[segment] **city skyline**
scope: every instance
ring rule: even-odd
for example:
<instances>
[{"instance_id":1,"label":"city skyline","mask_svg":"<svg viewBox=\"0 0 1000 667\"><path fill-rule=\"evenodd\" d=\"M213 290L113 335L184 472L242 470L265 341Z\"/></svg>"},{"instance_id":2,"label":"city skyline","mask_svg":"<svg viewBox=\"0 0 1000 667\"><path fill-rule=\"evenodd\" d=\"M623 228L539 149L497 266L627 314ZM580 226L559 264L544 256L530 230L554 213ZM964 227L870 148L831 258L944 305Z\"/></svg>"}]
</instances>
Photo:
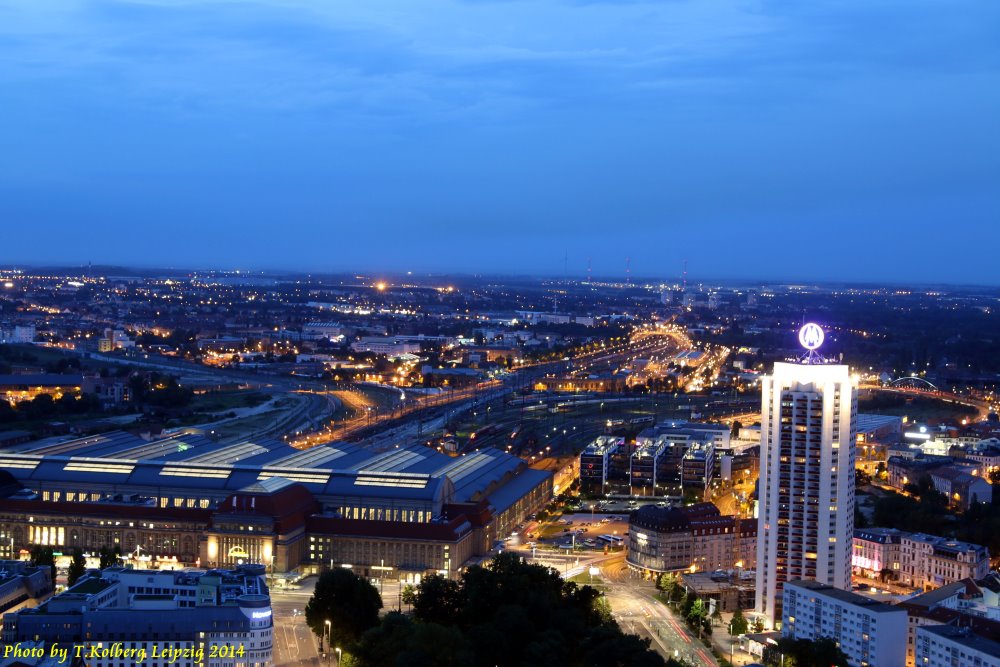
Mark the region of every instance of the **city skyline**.
<instances>
[{"instance_id":1,"label":"city skyline","mask_svg":"<svg viewBox=\"0 0 1000 667\"><path fill-rule=\"evenodd\" d=\"M989 667L1000 667L1000 573L1000 495L1000 344L997 290L810 287L796 284L688 289L658 285L492 278L473 280L202 273L133 272L96 265L81 271L0 271L0 590L22 608L6 610L3 639L24 652L127 642L151 656L168 640L192 657L222 617L227 641L253 665L312 665L335 656L362 667L387 665L377 634L400 622L415 632L442 622L470 658L454 664L518 664L541 648L557 664L588 664L599 656L632 654L623 664L669 667L716 667L753 662L776 667L790 654L799 665L953 665L955 653L975 651ZM524 596L424 614L434 592L500 576L495 591L524 576L547 583L556 600L590 597L592 628L553 641L554 627L537 626L513 648L479 640L483 619L502 632L511 609L531 618ZM123 653L94 656L96 667L119 667ZM156 620L178 620L167 637L151 629ZM224 666L234 656L206 656L204 664ZM949 635L949 621L972 630Z\"/></svg>"},{"instance_id":2,"label":"city skyline","mask_svg":"<svg viewBox=\"0 0 1000 667\"><path fill-rule=\"evenodd\" d=\"M989 28L998 19L995 3L969 0L957 6L892 2L861 6L820 6L659 3L436 3L418 11L389 2L323 9L290 3L35 3L2 9L5 102L0 215L5 222L4 262L106 263L337 270L399 270L547 274L582 275L590 257L595 275L624 276L627 256L634 275L675 275L686 258L694 274L716 278L897 281L999 284L988 242L1000 209L1000 192L995 186L998 47ZM930 255L961 258L961 262L921 262Z\"/></svg>"},{"instance_id":3,"label":"city skyline","mask_svg":"<svg viewBox=\"0 0 1000 667\"><path fill-rule=\"evenodd\" d=\"M667 271L660 275L638 273L623 269L620 275L598 273L584 266L582 271L564 273L480 271L408 271L397 268L381 269L308 270L283 267L265 268L243 266L170 266L135 263L108 264L86 263L81 264L44 262L26 263L8 262L0 265L0 270L28 272L38 271L52 275L88 275L112 277L132 272L147 277L189 277L212 274L253 277L298 277L314 279L334 279L348 277L372 280L383 284L387 290L402 287L413 281L508 279L586 285L590 279L596 284L625 286L630 283L635 288L654 287L658 285L686 286L688 290L719 287L752 288L770 285L794 285L810 287L883 288L905 287L986 290L1000 287L1000 283L986 283L921 280L818 279L807 276L754 276L684 275L684 264L675 274Z\"/></svg>"}]
</instances>

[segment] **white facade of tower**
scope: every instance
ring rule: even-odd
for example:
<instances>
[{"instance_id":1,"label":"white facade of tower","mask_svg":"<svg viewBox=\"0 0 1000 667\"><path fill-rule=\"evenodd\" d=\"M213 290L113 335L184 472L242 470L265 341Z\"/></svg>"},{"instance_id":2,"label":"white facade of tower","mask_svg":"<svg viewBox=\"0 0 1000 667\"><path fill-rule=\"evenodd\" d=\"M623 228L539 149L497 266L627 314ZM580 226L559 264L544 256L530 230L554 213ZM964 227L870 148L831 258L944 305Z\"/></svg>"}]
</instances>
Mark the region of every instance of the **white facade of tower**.
<instances>
[{"instance_id":1,"label":"white facade of tower","mask_svg":"<svg viewBox=\"0 0 1000 667\"><path fill-rule=\"evenodd\" d=\"M762 379L761 456L759 491L756 594L756 611L769 619L771 628L781 617L780 606L783 582L807 578L845 590L851 587L851 557L855 501L854 497L857 393L847 366L821 363L776 363L772 375Z\"/></svg>"}]
</instances>

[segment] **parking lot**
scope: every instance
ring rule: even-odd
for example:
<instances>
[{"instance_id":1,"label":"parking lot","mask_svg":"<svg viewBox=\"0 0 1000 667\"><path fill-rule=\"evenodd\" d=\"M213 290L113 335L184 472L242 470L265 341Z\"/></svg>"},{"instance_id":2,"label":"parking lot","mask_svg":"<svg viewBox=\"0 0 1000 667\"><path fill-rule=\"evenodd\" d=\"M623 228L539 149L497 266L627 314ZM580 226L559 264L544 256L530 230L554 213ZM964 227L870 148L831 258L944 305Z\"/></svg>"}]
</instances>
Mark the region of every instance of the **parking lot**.
<instances>
[{"instance_id":1,"label":"parking lot","mask_svg":"<svg viewBox=\"0 0 1000 667\"><path fill-rule=\"evenodd\" d=\"M530 523L526 526L524 532L512 537L508 542L510 547L527 546L603 550L605 546L611 547L611 542L601 539L601 535L612 536L612 541L625 538L628 530L628 514L610 515L577 513L564 515L556 520L542 524ZM619 543L615 548L623 548Z\"/></svg>"}]
</instances>

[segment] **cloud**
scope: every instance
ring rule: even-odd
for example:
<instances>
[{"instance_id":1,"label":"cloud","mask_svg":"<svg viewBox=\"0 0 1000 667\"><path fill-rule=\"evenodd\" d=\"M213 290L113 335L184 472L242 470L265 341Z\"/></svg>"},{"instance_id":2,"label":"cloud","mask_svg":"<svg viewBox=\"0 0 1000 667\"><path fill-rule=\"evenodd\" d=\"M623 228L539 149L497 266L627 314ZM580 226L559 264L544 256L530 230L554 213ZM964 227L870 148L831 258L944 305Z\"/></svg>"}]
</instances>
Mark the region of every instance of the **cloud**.
<instances>
[{"instance_id":1,"label":"cloud","mask_svg":"<svg viewBox=\"0 0 1000 667\"><path fill-rule=\"evenodd\" d=\"M871 2L738 0L653 2L381 0L359 2L158 0L38 0L0 4L0 85L3 91L0 219L59 225L65 220L99 221L128 238L136 221L261 230L288 217L317 222L317 234L325 234L332 219L353 235L410 239L411 249L476 266L489 264L487 252L470 261L461 230L472 228L480 243L541 261L564 252L631 254L637 266L699 234L732 234L754 252L774 252L736 228L782 231L808 220L833 224L833 211L847 219L844 229L863 232L879 221L906 219L927 233L952 209L973 227L1000 209L995 184L1000 144L994 121L1000 114L1000 4L990 0L882 0ZM918 246L913 234L901 240L912 253ZM711 262L711 243L699 261Z\"/></svg>"}]
</instances>

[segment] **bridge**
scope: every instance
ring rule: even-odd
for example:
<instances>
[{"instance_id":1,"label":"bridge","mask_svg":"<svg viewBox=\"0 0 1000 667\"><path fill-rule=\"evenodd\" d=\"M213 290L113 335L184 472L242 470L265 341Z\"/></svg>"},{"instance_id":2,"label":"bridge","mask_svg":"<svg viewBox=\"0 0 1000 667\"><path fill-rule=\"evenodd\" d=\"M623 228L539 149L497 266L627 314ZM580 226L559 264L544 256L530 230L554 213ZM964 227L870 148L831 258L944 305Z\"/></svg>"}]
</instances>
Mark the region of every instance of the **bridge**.
<instances>
[{"instance_id":1,"label":"bridge","mask_svg":"<svg viewBox=\"0 0 1000 667\"><path fill-rule=\"evenodd\" d=\"M911 389L935 392L943 391L926 379L918 376L906 376L895 379L888 383L888 387L895 388Z\"/></svg>"},{"instance_id":2,"label":"bridge","mask_svg":"<svg viewBox=\"0 0 1000 667\"><path fill-rule=\"evenodd\" d=\"M985 420L993 408L989 402L979 399L954 393L940 388L924 378L917 376L904 376L891 381L885 385L874 384L862 384L859 388L870 390L933 398L968 406L977 409L976 421Z\"/></svg>"}]
</instances>

